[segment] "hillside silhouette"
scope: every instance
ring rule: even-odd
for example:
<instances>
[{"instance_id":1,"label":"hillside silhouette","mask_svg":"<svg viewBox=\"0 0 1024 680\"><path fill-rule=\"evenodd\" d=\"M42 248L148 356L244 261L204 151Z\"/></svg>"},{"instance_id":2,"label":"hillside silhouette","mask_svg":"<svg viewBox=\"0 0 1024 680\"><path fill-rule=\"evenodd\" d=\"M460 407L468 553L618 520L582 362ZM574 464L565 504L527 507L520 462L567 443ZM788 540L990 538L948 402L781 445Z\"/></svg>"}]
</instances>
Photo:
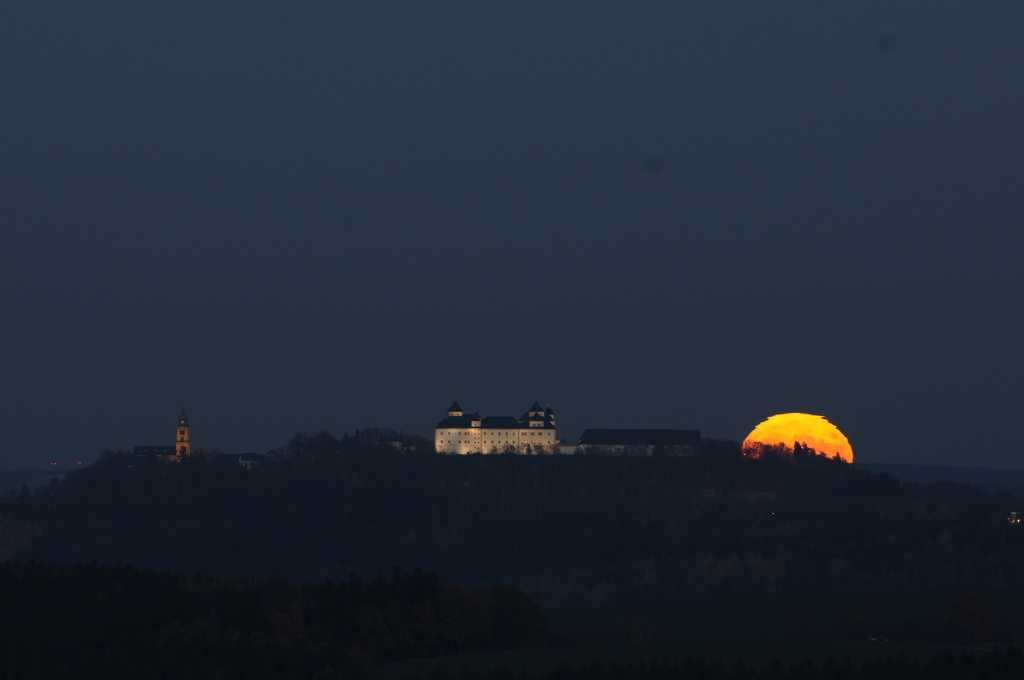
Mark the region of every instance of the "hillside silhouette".
<instances>
[{"instance_id":1,"label":"hillside silhouette","mask_svg":"<svg viewBox=\"0 0 1024 680\"><path fill-rule=\"evenodd\" d=\"M720 446L691 458L469 456L463 457L405 454L322 435L296 437L279 457L251 471L203 460L177 465L138 461L116 454L33 493L9 497L2 503L4 555L58 563L123 563L161 570L311 580L374 576L393 568L424 569L468 585L506 583L518 586L550 607L610 607L687 602L729 593L1024 591L1024 533L1006 524L1006 515L1021 506L1017 496L952 484L916 485L811 455L745 460L734 447Z\"/></svg>"}]
</instances>

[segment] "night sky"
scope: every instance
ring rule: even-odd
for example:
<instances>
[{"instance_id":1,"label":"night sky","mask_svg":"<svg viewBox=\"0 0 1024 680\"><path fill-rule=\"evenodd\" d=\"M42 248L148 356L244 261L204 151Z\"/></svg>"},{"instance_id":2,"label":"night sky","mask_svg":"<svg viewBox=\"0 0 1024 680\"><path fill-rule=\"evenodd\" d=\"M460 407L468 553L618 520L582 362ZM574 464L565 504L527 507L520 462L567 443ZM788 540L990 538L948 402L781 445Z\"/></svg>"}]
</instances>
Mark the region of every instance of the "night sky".
<instances>
[{"instance_id":1,"label":"night sky","mask_svg":"<svg viewBox=\"0 0 1024 680\"><path fill-rule=\"evenodd\" d=\"M588 427L693 427L713 436L739 439L770 413L795 409L825 414L847 432L861 461L1021 466L1024 198L1024 6L1017 0L613 2L198 2L5 0L0 6L0 424L4 462L31 465L136 444L170 444L178 408L188 406L198 447L265 451L299 432L387 425L428 435L452 399L486 414L519 414L535 399L553 405L568 438Z\"/></svg>"}]
</instances>

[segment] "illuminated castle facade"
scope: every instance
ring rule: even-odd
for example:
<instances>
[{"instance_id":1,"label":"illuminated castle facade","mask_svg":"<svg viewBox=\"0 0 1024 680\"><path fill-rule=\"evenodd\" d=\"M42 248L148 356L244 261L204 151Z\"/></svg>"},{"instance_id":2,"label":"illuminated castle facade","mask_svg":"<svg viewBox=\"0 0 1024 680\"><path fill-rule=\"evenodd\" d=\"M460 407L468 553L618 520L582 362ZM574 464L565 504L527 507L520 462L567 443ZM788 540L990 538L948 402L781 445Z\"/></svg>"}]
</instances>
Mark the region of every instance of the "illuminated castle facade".
<instances>
[{"instance_id":1,"label":"illuminated castle facade","mask_svg":"<svg viewBox=\"0 0 1024 680\"><path fill-rule=\"evenodd\" d=\"M536 402L519 418L508 416L494 416L482 417L477 413L466 413L457 401L450 406L446 417L437 424L435 431L435 451L440 454L458 454L529 453L546 454L555 452L558 444L555 412L549 407L543 408Z\"/></svg>"}]
</instances>

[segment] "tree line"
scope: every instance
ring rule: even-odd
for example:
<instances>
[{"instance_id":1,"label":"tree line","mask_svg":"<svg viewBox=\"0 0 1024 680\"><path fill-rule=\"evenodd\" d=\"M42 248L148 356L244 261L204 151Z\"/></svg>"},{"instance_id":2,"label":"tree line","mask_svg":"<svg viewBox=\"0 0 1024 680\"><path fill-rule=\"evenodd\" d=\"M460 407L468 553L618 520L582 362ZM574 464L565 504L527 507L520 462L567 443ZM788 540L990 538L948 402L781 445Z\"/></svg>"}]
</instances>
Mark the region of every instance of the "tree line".
<instances>
[{"instance_id":1,"label":"tree line","mask_svg":"<svg viewBox=\"0 0 1024 680\"><path fill-rule=\"evenodd\" d=\"M357 579L297 585L278 580L226 579L146 571L135 568L88 565L57 566L32 563L0 564L0 649L3 653L0 678L81 677L86 670L93 677L208 677L229 678L349 676L384 661L485 650L509 649L546 639L546 623L541 610L515 588L494 587L471 590L444 584L431 573L396 571L387 578Z\"/></svg>"}]
</instances>

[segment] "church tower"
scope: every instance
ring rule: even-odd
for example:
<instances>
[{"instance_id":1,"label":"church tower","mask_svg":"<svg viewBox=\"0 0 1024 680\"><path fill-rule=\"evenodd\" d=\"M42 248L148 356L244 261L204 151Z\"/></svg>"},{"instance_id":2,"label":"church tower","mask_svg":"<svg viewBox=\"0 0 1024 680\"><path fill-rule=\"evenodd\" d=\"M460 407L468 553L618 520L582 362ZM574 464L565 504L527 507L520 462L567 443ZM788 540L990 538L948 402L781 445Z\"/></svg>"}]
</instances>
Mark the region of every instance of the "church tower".
<instances>
[{"instance_id":1,"label":"church tower","mask_svg":"<svg viewBox=\"0 0 1024 680\"><path fill-rule=\"evenodd\" d=\"M175 459L179 461L192 456L192 445L191 430L187 414L183 408L178 418L176 432Z\"/></svg>"}]
</instances>

